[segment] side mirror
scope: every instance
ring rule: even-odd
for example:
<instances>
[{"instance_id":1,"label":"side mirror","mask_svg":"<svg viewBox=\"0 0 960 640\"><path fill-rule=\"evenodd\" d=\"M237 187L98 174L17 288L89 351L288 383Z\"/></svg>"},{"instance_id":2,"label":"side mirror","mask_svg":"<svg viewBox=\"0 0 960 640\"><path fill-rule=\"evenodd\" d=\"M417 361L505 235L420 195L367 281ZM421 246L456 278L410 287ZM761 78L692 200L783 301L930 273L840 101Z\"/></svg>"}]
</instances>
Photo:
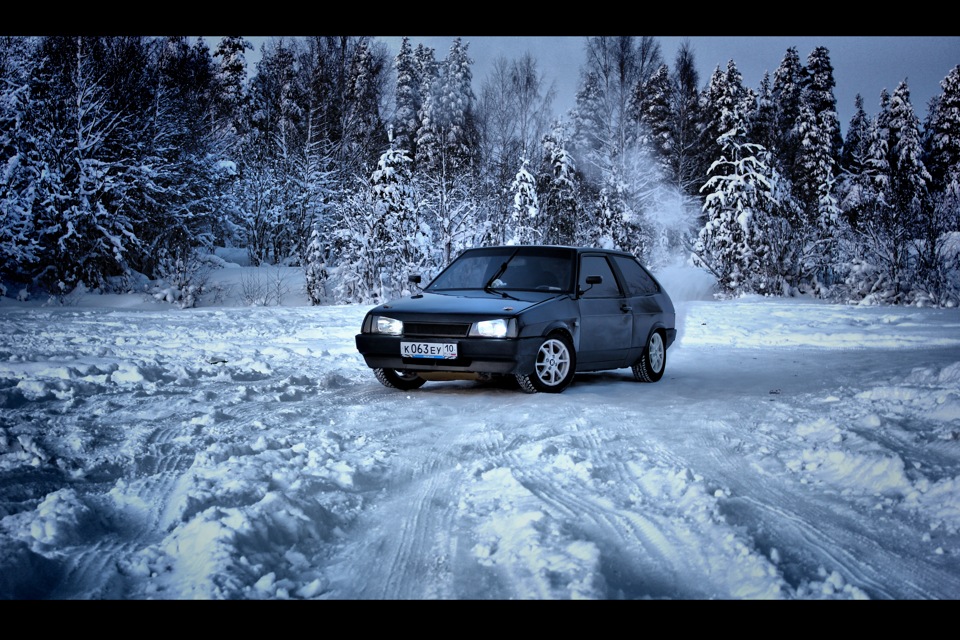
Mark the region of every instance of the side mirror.
<instances>
[{"instance_id":1,"label":"side mirror","mask_svg":"<svg viewBox=\"0 0 960 640\"><path fill-rule=\"evenodd\" d=\"M584 294L588 291L594 287L592 286L602 283L603 279L601 275L588 275L585 280L586 284L590 286L585 289L578 286L578 295L582 296Z\"/></svg>"},{"instance_id":2,"label":"side mirror","mask_svg":"<svg viewBox=\"0 0 960 640\"><path fill-rule=\"evenodd\" d=\"M408 277L408 282L418 285L421 283L421 275L419 274L409 274Z\"/></svg>"}]
</instances>

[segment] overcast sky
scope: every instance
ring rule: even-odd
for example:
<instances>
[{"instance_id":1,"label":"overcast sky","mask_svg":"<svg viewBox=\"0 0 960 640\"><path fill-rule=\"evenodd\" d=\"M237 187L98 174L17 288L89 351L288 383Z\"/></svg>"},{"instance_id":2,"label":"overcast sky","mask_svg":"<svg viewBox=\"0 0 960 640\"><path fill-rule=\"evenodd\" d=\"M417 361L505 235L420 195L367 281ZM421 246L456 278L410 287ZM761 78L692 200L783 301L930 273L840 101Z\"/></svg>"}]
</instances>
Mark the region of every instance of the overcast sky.
<instances>
[{"instance_id":1,"label":"overcast sky","mask_svg":"<svg viewBox=\"0 0 960 640\"><path fill-rule=\"evenodd\" d=\"M673 69L676 52L683 40L689 40L700 75L701 88L707 82L717 66L725 69L727 62L732 59L741 73L746 86L757 89L765 72L774 73L789 47L796 47L802 64L817 46L828 48L836 82L835 93L841 125L845 130L854 111L857 92L863 97L865 110L872 116L878 111L881 90L886 89L892 94L901 81L907 80L915 113L923 120L927 114L929 100L942 92L940 84L952 68L960 64L960 36L656 36L665 62ZM555 107L559 114L573 106L584 56L585 36L461 36L463 41L469 43L468 54L474 61L474 84L477 91L498 55L513 60L528 51L533 54L547 83L555 81L558 95ZM411 39L414 45L421 42L435 49L438 60L445 58L454 36L430 36ZM397 51L402 37L379 37Z\"/></svg>"}]
</instances>

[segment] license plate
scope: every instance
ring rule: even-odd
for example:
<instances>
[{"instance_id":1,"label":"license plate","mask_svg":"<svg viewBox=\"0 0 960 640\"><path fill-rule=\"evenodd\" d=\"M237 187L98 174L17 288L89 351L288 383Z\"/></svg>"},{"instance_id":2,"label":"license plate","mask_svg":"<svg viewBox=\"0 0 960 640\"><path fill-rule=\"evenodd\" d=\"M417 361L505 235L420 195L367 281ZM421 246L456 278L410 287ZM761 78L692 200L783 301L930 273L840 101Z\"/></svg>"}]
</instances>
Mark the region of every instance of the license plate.
<instances>
[{"instance_id":1,"label":"license plate","mask_svg":"<svg viewBox=\"0 0 960 640\"><path fill-rule=\"evenodd\" d=\"M401 342L401 356L409 358L450 359L457 359L457 343L410 342Z\"/></svg>"}]
</instances>

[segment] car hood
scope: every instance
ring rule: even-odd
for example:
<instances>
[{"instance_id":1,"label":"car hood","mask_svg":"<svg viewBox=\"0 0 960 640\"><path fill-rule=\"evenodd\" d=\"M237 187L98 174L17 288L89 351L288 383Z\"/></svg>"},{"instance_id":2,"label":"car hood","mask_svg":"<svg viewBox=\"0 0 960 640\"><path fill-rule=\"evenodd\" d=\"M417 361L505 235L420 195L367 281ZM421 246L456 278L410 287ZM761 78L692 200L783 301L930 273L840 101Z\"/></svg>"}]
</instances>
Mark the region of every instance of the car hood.
<instances>
[{"instance_id":1,"label":"car hood","mask_svg":"<svg viewBox=\"0 0 960 640\"><path fill-rule=\"evenodd\" d=\"M424 293L391 301L376 307L369 313L403 316L409 314L419 314L423 313L444 316L478 315L492 317L504 317L514 315L545 300L556 298L557 294L538 292L512 291L508 299L497 293L491 293L480 290L459 290L442 293Z\"/></svg>"}]
</instances>

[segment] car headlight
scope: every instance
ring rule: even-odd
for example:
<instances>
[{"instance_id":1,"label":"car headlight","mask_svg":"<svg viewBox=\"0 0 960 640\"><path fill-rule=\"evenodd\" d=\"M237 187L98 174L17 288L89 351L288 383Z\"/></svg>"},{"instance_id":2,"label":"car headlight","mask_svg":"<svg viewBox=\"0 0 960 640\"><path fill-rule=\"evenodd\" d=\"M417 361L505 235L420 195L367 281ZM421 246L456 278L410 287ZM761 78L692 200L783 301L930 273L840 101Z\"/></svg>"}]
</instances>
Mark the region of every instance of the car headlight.
<instances>
[{"instance_id":1,"label":"car headlight","mask_svg":"<svg viewBox=\"0 0 960 640\"><path fill-rule=\"evenodd\" d=\"M469 335L473 337L504 338L509 337L516 337L517 333L516 328L516 320L512 319L496 319L476 322L472 325Z\"/></svg>"},{"instance_id":2,"label":"car headlight","mask_svg":"<svg viewBox=\"0 0 960 640\"><path fill-rule=\"evenodd\" d=\"M374 316L371 318L370 331L373 333L402 336L403 330L403 322L399 320L385 316Z\"/></svg>"}]
</instances>

